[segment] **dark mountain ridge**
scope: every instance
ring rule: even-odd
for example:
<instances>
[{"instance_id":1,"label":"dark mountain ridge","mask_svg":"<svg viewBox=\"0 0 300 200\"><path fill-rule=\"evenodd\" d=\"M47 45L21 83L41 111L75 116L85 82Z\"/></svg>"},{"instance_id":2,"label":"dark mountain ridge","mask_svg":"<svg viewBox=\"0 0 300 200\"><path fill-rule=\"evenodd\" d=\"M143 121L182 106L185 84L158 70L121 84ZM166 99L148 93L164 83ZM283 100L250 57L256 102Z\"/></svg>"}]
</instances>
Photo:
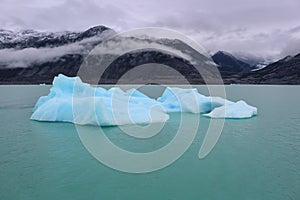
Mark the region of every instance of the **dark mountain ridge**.
<instances>
[{"instance_id":1,"label":"dark mountain ridge","mask_svg":"<svg viewBox=\"0 0 300 200\"><path fill-rule=\"evenodd\" d=\"M212 56L213 61L219 66L219 69L221 73L231 73L235 74L238 73L242 73L249 72L254 69L251 65L240 60L235 57L229 53L227 52L221 51L219 51L213 55Z\"/></svg>"},{"instance_id":2,"label":"dark mountain ridge","mask_svg":"<svg viewBox=\"0 0 300 200\"><path fill-rule=\"evenodd\" d=\"M61 73L70 76L76 76L81 65L87 55L96 45L101 43L106 38L116 33L112 30L103 26L97 26L83 32L70 32L50 33L40 32L29 30L15 33L10 31L0 30L0 51L7 54L0 55L0 84L37 84L44 83L51 84L54 77ZM276 62L272 63L261 69L254 71L255 67L252 63L247 63L227 52L220 51L212 56L213 61L217 64L225 84L300 84L300 54L293 56L289 56ZM150 63L164 64L170 66L179 72L193 84L204 84L203 77L201 77L189 59L176 56L169 52L147 49L142 51L132 52L122 55L109 66L99 83L115 83L120 77L125 72L139 65ZM153 42L166 47L180 48L183 54L188 54L197 59L209 63L210 60L198 53L180 40L172 40L164 38ZM159 79L169 84L179 84L178 79L167 74L158 74ZM39 57L41 48L47 57L34 60L35 56ZM213 73L209 68L204 70L208 76L214 77ZM142 40L145 42L152 42L150 38ZM29 52L24 56L20 56L25 51ZM133 41L139 41L135 38L128 38ZM20 62L21 59L27 62ZM34 54L36 50L38 53Z\"/></svg>"},{"instance_id":3,"label":"dark mountain ridge","mask_svg":"<svg viewBox=\"0 0 300 200\"><path fill-rule=\"evenodd\" d=\"M238 78L240 83L259 84L292 84L296 85L300 84L300 54L295 55L297 56L288 56L276 62L270 64L264 68L253 72L247 73L242 75Z\"/></svg>"}]
</instances>

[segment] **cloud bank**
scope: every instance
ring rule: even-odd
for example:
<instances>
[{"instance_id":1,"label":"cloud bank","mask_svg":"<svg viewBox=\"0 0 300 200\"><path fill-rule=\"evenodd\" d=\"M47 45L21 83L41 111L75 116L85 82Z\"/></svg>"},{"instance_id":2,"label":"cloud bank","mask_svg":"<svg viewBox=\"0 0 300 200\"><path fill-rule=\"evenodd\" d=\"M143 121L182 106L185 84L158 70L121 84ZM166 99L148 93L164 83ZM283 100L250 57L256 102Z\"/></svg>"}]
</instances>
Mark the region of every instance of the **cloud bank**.
<instances>
[{"instance_id":1,"label":"cloud bank","mask_svg":"<svg viewBox=\"0 0 300 200\"><path fill-rule=\"evenodd\" d=\"M254 54L279 57L291 54L299 53L300 29L300 14L299 9L300 5L300 1L296 0L275 1L267 0L247 0L243 1L237 0L188 0L184 1L178 0L165 0L141 1L129 0L125 1L117 0L104 1L96 0L43 0L45 1L31 0L26 1L18 0L2 0L0 10L0 27L4 29L33 29L51 31L74 30L84 30L92 26L101 24L112 28L118 31L125 31L136 28L153 26L170 28L181 32L189 36L194 39L208 50L213 52L219 50L224 50L233 52L241 51Z\"/></svg>"}]
</instances>

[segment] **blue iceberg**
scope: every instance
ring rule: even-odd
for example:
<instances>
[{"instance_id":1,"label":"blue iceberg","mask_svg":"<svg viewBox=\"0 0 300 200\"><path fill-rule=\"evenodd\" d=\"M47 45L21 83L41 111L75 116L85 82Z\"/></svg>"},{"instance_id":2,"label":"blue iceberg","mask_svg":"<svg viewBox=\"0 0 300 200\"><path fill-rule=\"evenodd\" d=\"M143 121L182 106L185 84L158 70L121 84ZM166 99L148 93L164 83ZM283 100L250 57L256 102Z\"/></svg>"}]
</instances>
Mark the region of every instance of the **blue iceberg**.
<instances>
[{"instance_id":1,"label":"blue iceberg","mask_svg":"<svg viewBox=\"0 0 300 200\"><path fill-rule=\"evenodd\" d=\"M228 118L235 119L246 118L250 118L253 116L257 115L257 108L249 105L245 102L243 101L239 101L235 103L233 102L227 103L224 105L220 107L218 107L214 109L209 113L203 115L205 116L213 118Z\"/></svg>"},{"instance_id":2,"label":"blue iceberg","mask_svg":"<svg viewBox=\"0 0 300 200\"><path fill-rule=\"evenodd\" d=\"M197 89L193 88L194 89L185 89L173 87L174 88L167 87L161 97L156 100L161 103L162 107L168 112L179 112L202 113L205 117L216 118L249 118L257 115L257 108L249 105L243 101L234 102L218 97L211 97L205 96L199 93Z\"/></svg>"},{"instance_id":3,"label":"blue iceberg","mask_svg":"<svg viewBox=\"0 0 300 200\"><path fill-rule=\"evenodd\" d=\"M210 97L200 94L197 89L185 89L173 87L167 87L161 97L156 100L151 98L135 89L124 91L118 87L114 87L108 90L101 87L95 87L81 81L80 77L68 77L61 74L54 79L52 88L47 96L40 97L33 109L32 120L42 121L65 122L70 122L81 125L90 125L105 126L146 123L165 122L170 118L167 113L176 112L200 113L207 117L216 118L249 118L257 114L257 108L250 106L245 101L234 102L218 97Z\"/></svg>"},{"instance_id":4,"label":"blue iceberg","mask_svg":"<svg viewBox=\"0 0 300 200\"><path fill-rule=\"evenodd\" d=\"M168 87L167 87L161 97L156 100L161 103L161 104L167 112L179 112L202 113L206 113L211 111L215 108L223 105L228 101L222 98L218 97L208 97L203 95L199 93L197 89L193 88L194 89L185 89L173 87L174 88Z\"/></svg>"},{"instance_id":5,"label":"blue iceberg","mask_svg":"<svg viewBox=\"0 0 300 200\"><path fill-rule=\"evenodd\" d=\"M79 77L72 78L60 75L54 79L53 85L48 96L40 97L33 109L33 113L30 119L41 121L51 121L70 122L82 125L91 125L106 126L132 124L145 123L164 122L169 119L169 115L165 113L163 107L155 100L150 98L134 89L125 92L119 88L112 88L108 90L100 87L93 87L90 85L82 82Z\"/></svg>"}]
</instances>

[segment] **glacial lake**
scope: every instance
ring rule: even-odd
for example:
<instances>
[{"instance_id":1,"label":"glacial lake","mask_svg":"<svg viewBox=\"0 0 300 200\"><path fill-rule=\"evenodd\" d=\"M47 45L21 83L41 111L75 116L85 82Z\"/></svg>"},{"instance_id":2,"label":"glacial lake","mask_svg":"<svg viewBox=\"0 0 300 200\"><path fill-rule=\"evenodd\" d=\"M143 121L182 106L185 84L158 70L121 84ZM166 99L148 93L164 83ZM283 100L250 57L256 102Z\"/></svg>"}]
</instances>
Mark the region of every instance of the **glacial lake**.
<instances>
[{"instance_id":1,"label":"glacial lake","mask_svg":"<svg viewBox=\"0 0 300 200\"><path fill-rule=\"evenodd\" d=\"M34 86L0 86L0 196L0 200L37 199L49 200L58 199L70 200L83 199L100 199L105 200L114 199L147 200L170 199L241 200L252 200L256 199L269 200L296 200L300 198L300 86L226 85L227 99L236 101L241 99L258 108L258 116L250 119L236 120L226 120L222 133L217 143L208 156L203 159L198 158L199 150L204 138L210 119L198 115L200 122L197 134L191 145L179 159L167 167L157 171L143 174L134 174L121 172L107 167L93 157L82 144L74 125L69 123L60 123L38 122L30 120L31 111L35 103L40 96L48 94L50 86ZM166 128L159 134L147 140L133 138L122 133L118 127L105 127L105 133L112 142L127 150L144 152L152 151L165 145L173 138L181 116L187 118L189 114L171 114L170 120L165 124ZM158 86L146 86L145 90L155 96L160 94L163 90ZM198 86L199 90L205 92L204 86ZM86 129L92 131L95 127L87 126Z\"/></svg>"}]
</instances>

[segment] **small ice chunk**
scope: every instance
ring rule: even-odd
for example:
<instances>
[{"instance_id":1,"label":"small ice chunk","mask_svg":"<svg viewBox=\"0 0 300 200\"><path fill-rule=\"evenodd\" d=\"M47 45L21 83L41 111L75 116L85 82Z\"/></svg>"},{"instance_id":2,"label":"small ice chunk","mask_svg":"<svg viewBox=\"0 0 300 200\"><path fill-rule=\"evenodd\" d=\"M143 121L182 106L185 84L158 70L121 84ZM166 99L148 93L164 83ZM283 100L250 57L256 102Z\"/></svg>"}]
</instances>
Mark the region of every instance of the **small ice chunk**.
<instances>
[{"instance_id":1,"label":"small ice chunk","mask_svg":"<svg viewBox=\"0 0 300 200\"><path fill-rule=\"evenodd\" d=\"M220 107L216 108L209 113L207 114L202 115L205 116L213 118L233 118L231 119L240 118L249 118L253 116L257 115L257 108L249 105L245 102L241 100L235 103L231 102L232 103L228 103Z\"/></svg>"}]
</instances>

